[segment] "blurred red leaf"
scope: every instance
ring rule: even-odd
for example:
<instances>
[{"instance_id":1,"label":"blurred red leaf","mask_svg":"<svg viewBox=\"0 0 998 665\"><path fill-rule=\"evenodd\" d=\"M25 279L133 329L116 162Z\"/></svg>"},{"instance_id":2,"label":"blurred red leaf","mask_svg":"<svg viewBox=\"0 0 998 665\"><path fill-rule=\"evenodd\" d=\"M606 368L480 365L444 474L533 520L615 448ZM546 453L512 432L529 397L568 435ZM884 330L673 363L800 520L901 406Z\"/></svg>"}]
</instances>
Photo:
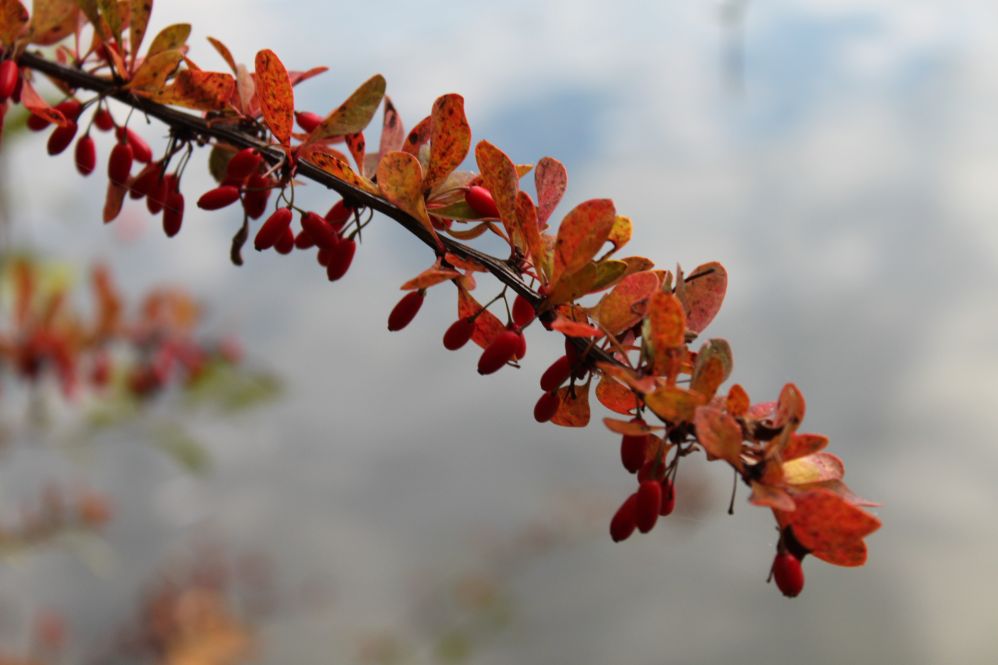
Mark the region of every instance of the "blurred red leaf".
<instances>
[{"instance_id":1,"label":"blurred red leaf","mask_svg":"<svg viewBox=\"0 0 998 665\"><path fill-rule=\"evenodd\" d=\"M687 326L689 330L699 333L711 322L718 312L723 302L727 285L727 272L720 263L713 262L699 266L685 278L681 295L687 318Z\"/></svg>"},{"instance_id":2,"label":"blurred red leaf","mask_svg":"<svg viewBox=\"0 0 998 665\"><path fill-rule=\"evenodd\" d=\"M558 409L550 421L560 426L569 427L584 427L589 424L590 416L589 393L590 383L581 385L569 386L558 389L560 401Z\"/></svg>"},{"instance_id":3,"label":"blurred red leaf","mask_svg":"<svg viewBox=\"0 0 998 665\"><path fill-rule=\"evenodd\" d=\"M535 172L535 184L538 200L538 210L537 219L539 228L544 230L552 213L560 201L567 187L567 171L562 163L556 159L549 157L544 157L538 162Z\"/></svg>"}]
</instances>

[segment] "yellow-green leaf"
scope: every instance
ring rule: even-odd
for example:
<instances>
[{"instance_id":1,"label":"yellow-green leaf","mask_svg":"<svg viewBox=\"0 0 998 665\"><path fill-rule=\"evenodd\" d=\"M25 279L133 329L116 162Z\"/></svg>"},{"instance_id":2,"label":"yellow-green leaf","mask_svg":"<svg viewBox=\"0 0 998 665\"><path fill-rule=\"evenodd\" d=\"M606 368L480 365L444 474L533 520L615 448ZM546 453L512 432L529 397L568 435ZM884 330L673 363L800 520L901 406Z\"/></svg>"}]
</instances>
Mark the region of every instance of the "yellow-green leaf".
<instances>
[{"instance_id":1,"label":"yellow-green leaf","mask_svg":"<svg viewBox=\"0 0 998 665\"><path fill-rule=\"evenodd\" d=\"M146 58L150 57L162 52L172 50L179 50L185 45L191 31L191 25L186 23L180 24L173 24L162 29L156 36L150 46Z\"/></svg>"},{"instance_id":2,"label":"yellow-green leaf","mask_svg":"<svg viewBox=\"0 0 998 665\"><path fill-rule=\"evenodd\" d=\"M0 42L6 47L12 46L15 40L29 20L29 15L27 10L22 3L17 0L0 0Z\"/></svg>"},{"instance_id":3,"label":"yellow-green leaf","mask_svg":"<svg viewBox=\"0 0 998 665\"><path fill-rule=\"evenodd\" d=\"M78 19L78 4L73 0L34 0L31 13L30 40L33 44L44 45L50 45L58 42L75 31Z\"/></svg>"},{"instance_id":4,"label":"yellow-green leaf","mask_svg":"<svg viewBox=\"0 0 998 665\"><path fill-rule=\"evenodd\" d=\"M323 149L313 149L308 152L307 160L322 170L353 186L375 195L380 195L379 189L371 180L359 175L352 170L346 161Z\"/></svg>"},{"instance_id":5,"label":"yellow-green leaf","mask_svg":"<svg viewBox=\"0 0 998 665\"><path fill-rule=\"evenodd\" d=\"M130 0L129 30L129 34L131 49L131 56L133 64L137 57L148 26L153 4L153 0Z\"/></svg>"},{"instance_id":6,"label":"yellow-green leaf","mask_svg":"<svg viewBox=\"0 0 998 665\"><path fill-rule=\"evenodd\" d=\"M436 233L429 219L422 192L422 169L417 158L405 152L393 152L383 156L379 164L377 175L377 183L382 195L393 204L416 219L436 238Z\"/></svg>"},{"instance_id":7,"label":"yellow-green leaf","mask_svg":"<svg viewBox=\"0 0 998 665\"><path fill-rule=\"evenodd\" d=\"M364 130L370 122L385 93L386 81L382 75L377 74L364 83L345 101L325 118L308 136L305 145L312 144L331 138L360 132Z\"/></svg>"},{"instance_id":8,"label":"yellow-green leaf","mask_svg":"<svg viewBox=\"0 0 998 665\"><path fill-rule=\"evenodd\" d=\"M164 88L167 78L175 71L183 57L180 50L168 50L156 54L145 59L136 71L126 87L136 94L149 95L159 93Z\"/></svg>"},{"instance_id":9,"label":"yellow-green leaf","mask_svg":"<svg viewBox=\"0 0 998 665\"><path fill-rule=\"evenodd\" d=\"M651 393L646 394L643 399L648 407L657 415L664 420L675 423L692 421L697 407L702 406L706 401L703 395L675 386L664 386Z\"/></svg>"}]
</instances>

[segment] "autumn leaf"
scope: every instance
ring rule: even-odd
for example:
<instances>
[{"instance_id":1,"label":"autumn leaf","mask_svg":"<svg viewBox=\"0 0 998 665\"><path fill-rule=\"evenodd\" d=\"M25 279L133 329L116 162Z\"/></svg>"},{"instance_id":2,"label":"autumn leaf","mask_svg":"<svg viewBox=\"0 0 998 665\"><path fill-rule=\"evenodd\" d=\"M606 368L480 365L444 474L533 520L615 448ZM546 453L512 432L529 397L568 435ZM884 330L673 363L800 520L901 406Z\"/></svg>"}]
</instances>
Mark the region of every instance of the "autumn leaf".
<instances>
[{"instance_id":1,"label":"autumn leaf","mask_svg":"<svg viewBox=\"0 0 998 665\"><path fill-rule=\"evenodd\" d=\"M663 374L668 376L670 381L674 380L685 350L685 316L679 299L673 293L657 291L650 296L642 333L651 348L654 360L653 370L655 374Z\"/></svg>"},{"instance_id":2,"label":"autumn leaf","mask_svg":"<svg viewBox=\"0 0 998 665\"><path fill-rule=\"evenodd\" d=\"M774 510L787 511L793 511L796 505L793 499L783 488L764 484L756 481L751 481L751 487L752 491L748 501L754 505L773 508Z\"/></svg>"},{"instance_id":3,"label":"autumn leaf","mask_svg":"<svg viewBox=\"0 0 998 665\"><path fill-rule=\"evenodd\" d=\"M117 44L122 44L121 34L123 27L123 21L118 0L97 0L97 4L100 10L101 16L111 31L111 34Z\"/></svg>"},{"instance_id":4,"label":"autumn leaf","mask_svg":"<svg viewBox=\"0 0 998 665\"><path fill-rule=\"evenodd\" d=\"M595 391L596 398L609 410L622 414L628 414L637 408L639 403L636 395L625 386L604 374L600 378Z\"/></svg>"},{"instance_id":5,"label":"autumn leaf","mask_svg":"<svg viewBox=\"0 0 998 665\"><path fill-rule=\"evenodd\" d=\"M469 151L471 142L471 129L464 112L464 98L456 94L448 94L438 98L434 103L431 115L430 159L423 183L423 189L427 194L462 163Z\"/></svg>"},{"instance_id":6,"label":"autumn leaf","mask_svg":"<svg viewBox=\"0 0 998 665\"><path fill-rule=\"evenodd\" d=\"M712 398L720 386L728 377L732 371L733 363L731 350L728 342L722 339L712 339L705 343L698 352L691 380L690 387L704 395L708 398Z\"/></svg>"},{"instance_id":7,"label":"autumn leaf","mask_svg":"<svg viewBox=\"0 0 998 665\"><path fill-rule=\"evenodd\" d=\"M658 275L651 271L640 271L624 277L611 291L602 298L596 308L596 318L604 328L612 334L616 335L632 327L642 319L646 310L647 299L662 287Z\"/></svg>"},{"instance_id":8,"label":"autumn leaf","mask_svg":"<svg viewBox=\"0 0 998 665\"><path fill-rule=\"evenodd\" d=\"M832 564L843 566L860 566L866 562L866 548L862 539L877 530L881 525L880 520L830 490L817 489L793 496L796 509L789 511L776 511L777 522L783 527L790 526L796 539L816 557Z\"/></svg>"},{"instance_id":9,"label":"autumn leaf","mask_svg":"<svg viewBox=\"0 0 998 665\"><path fill-rule=\"evenodd\" d=\"M17 0L0 0L0 41L6 47L12 46L15 40L29 20L29 15L27 10L22 3Z\"/></svg>"},{"instance_id":10,"label":"autumn leaf","mask_svg":"<svg viewBox=\"0 0 998 665\"><path fill-rule=\"evenodd\" d=\"M589 424L590 416L589 393L590 383L582 385L566 386L559 389L558 394L560 401L558 409L550 421L554 424L565 427L584 427Z\"/></svg>"},{"instance_id":11,"label":"autumn leaf","mask_svg":"<svg viewBox=\"0 0 998 665\"><path fill-rule=\"evenodd\" d=\"M616 216L615 209L612 201L608 199L594 199L581 203L566 215L558 229L554 252L554 263L551 282L556 283L565 275L570 275L584 266L593 259L606 241L613 226Z\"/></svg>"},{"instance_id":12,"label":"autumn leaf","mask_svg":"<svg viewBox=\"0 0 998 665\"><path fill-rule=\"evenodd\" d=\"M184 55L178 50L167 50L146 58L135 72L126 87L134 93L145 95L156 93L162 90L168 77L175 71Z\"/></svg>"},{"instance_id":13,"label":"autumn leaf","mask_svg":"<svg viewBox=\"0 0 998 665\"><path fill-rule=\"evenodd\" d=\"M427 116L410 130L403 143L402 151L418 157L422 146L429 142L432 128L432 116Z\"/></svg>"},{"instance_id":14,"label":"autumn leaf","mask_svg":"<svg viewBox=\"0 0 998 665\"><path fill-rule=\"evenodd\" d=\"M613 252L619 251L631 238L633 229L633 224L630 218L619 214L615 219L613 226L608 237L608 241L614 245Z\"/></svg>"},{"instance_id":15,"label":"autumn leaf","mask_svg":"<svg viewBox=\"0 0 998 665\"><path fill-rule=\"evenodd\" d=\"M697 267L685 278L681 298L686 312L688 329L699 334L714 318L722 305L727 285L727 272L720 263L712 262Z\"/></svg>"},{"instance_id":16,"label":"autumn leaf","mask_svg":"<svg viewBox=\"0 0 998 665\"><path fill-rule=\"evenodd\" d=\"M570 337L598 338L603 336L603 332L597 328L586 323L574 321L563 317L557 317L551 324L551 329Z\"/></svg>"},{"instance_id":17,"label":"autumn leaf","mask_svg":"<svg viewBox=\"0 0 998 665\"><path fill-rule=\"evenodd\" d=\"M808 433L803 433L799 434L795 433L790 439L781 456L784 462L788 462L795 459L816 453L824 449L828 444L828 438L824 435Z\"/></svg>"},{"instance_id":18,"label":"autumn leaf","mask_svg":"<svg viewBox=\"0 0 998 665\"><path fill-rule=\"evenodd\" d=\"M77 25L78 15L78 3L74 0L35 0L32 6L30 32L30 42L42 46L55 44L74 32Z\"/></svg>"},{"instance_id":19,"label":"autumn leaf","mask_svg":"<svg viewBox=\"0 0 998 665\"><path fill-rule=\"evenodd\" d=\"M417 158L405 152L395 152L384 155L378 167L377 184L382 194L387 200L419 221L439 245L439 239L429 219L422 192L422 170Z\"/></svg>"},{"instance_id":20,"label":"autumn leaf","mask_svg":"<svg viewBox=\"0 0 998 665\"><path fill-rule=\"evenodd\" d=\"M258 52L255 59L256 75L256 93L262 109L264 120L276 139L284 146L289 145L294 121L294 98L293 89L286 68L273 51L266 49Z\"/></svg>"},{"instance_id":21,"label":"autumn leaf","mask_svg":"<svg viewBox=\"0 0 998 665\"><path fill-rule=\"evenodd\" d=\"M129 14L129 32L130 50L133 67L137 57L148 26L153 4L152 0L130 0L129 5L130 9Z\"/></svg>"},{"instance_id":22,"label":"autumn leaf","mask_svg":"<svg viewBox=\"0 0 998 665\"><path fill-rule=\"evenodd\" d=\"M783 462L784 483L795 485L801 485L842 479L845 472L844 464L841 459L831 453L819 452L788 461Z\"/></svg>"},{"instance_id":23,"label":"autumn leaf","mask_svg":"<svg viewBox=\"0 0 998 665\"><path fill-rule=\"evenodd\" d=\"M567 171L562 163L556 159L549 157L544 157L538 162L535 172L535 186L538 198L538 227L544 230L551 215L561 199L567 187Z\"/></svg>"},{"instance_id":24,"label":"autumn leaf","mask_svg":"<svg viewBox=\"0 0 998 665\"><path fill-rule=\"evenodd\" d=\"M675 423L692 421L697 407L702 406L706 401L703 395L675 386L664 386L643 396L644 402L654 413L664 420Z\"/></svg>"},{"instance_id":25,"label":"autumn leaf","mask_svg":"<svg viewBox=\"0 0 998 665\"><path fill-rule=\"evenodd\" d=\"M442 268L438 260L433 266L424 271L414 278L408 281L401 286L401 290L407 290L426 289L443 282L451 280L461 276L462 274L452 269Z\"/></svg>"},{"instance_id":26,"label":"autumn leaf","mask_svg":"<svg viewBox=\"0 0 998 665\"><path fill-rule=\"evenodd\" d=\"M710 406L701 406L695 410L694 424L698 440L705 450L709 459L723 459L740 471L744 468L741 457L742 447L742 431L737 421L721 410Z\"/></svg>"},{"instance_id":27,"label":"autumn leaf","mask_svg":"<svg viewBox=\"0 0 998 665\"><path fill-rule=\"evenodd\" d=\"M172 82L158 93L151 95L152 99L160 103L204 111L220 110L225 109L236 89L235 79L227 73L184 69L179 72Z\"/></svg>"},{"instance_id":28,"label":"autumn leaf","mask_svg":"<svg viewBox=\"0 0 998 665\"><path fill-rule=\"evenodd\" d=\"M323 120L308 136L305 142L306 146L339 136L343 136L360 132L364 130L370 122L385 93L386 81L382 75L377 74L364 83L346 100Z\"/></svg>"},{"instance_id":29,"label":"autumn leaf","mask_svg":"<svg viewBox=\"0 0 998 665\"><path fill-rule=\"evenodd\" d=\"M475 151L476 161L486 188L489 190L496 204L502 223L511 242L516 243L519 235L516 213L518 182L519 177L515 165L503 151L487 141L478 142ZM517 246L523 249L521 237Z\"/></svg>"},{"instance_id":30,"label":"autumn leaf","mask_svg":"<svg viewBox=\"0 0 998 665\"><path fill-rule=\"evenodd\" d=\"M307 161L324 171L355 187L376 195L381 194L377 186L370 180L354 172L343 159L322 148L310 150Z\"/></svg>"},{"instance_id":31,"label":"autumn leaf","mask_svg":"<svg viewBox=\"0 0 998 665\"><path fill-rule=\"evenodd\" d=\"M529 195L525 192L519 190L516 197L516 217L519 230L526 246L527 253L530 258L536 273L543 284L547 282L550 268L543 239L540 233L537 209Z\"/></svg>"},{"instance_id":32,"label":"autumn leaf","mask_svg":"<svg viewBox=\"0 0 998 665\"><path fill-rule=\"evenodd\" d=\"M728 394L725 401L725 407L730 414L736 417L744 416L747 413L750 406L750 399L747 393L742 386L738 384L734 384L729 390Z\"/></svg>"},{"instance_id":33,"label":"autumn leaf","mask_svg":"<svg viewBox=\"0 0 998 665\"><path fill-rule=\"evenodd\" d=\"M61 126L66 126L68 122L64 115L58 110L48 104L37 92L28 80L25 77L22 81L21 102L27 110L34 114L47 120L51 123Z\"/></svg>"},{"instance_id":34,"label":"autumn leaf","mask_svg":"<svg viewBox=\"0 0 998 665\"><path fill-rule=\"evenodd\" d=\"M636 436L640 436L665 429L660 426L651 426L641 420L623 420L607 417L602 420L606 427L612 432L623 435Z\"/></svg>"},{"instance_id":35,"label":"autumn leaf","mask_svg":"<svg viewBox=\"0 0 998 665\"><path fill-rule=\"evenodd\" d=\"M226 45L216 38L209 36L207 39L227 64L235 76L238 72L237 63Z\"/></svg>"},{"instance_id":36,"label":"autumn leaf","mask_svg":"<svg viewBox=\"0 0 998 665\"><path fill-rule=\"evenodd\" d=\"M380 140L379 149L380 154L401 150L405 137L405 131L401 118L390 97L384 95L384 103L382 129Z\"/></svg>"},{"instance_id":37,"label":"autumn leaf","mask_svg":"<svg viewBox=\"0 0 998 665\"><path fill-rule=\"evenodd\" d=\"M156 36L151 44L145 58L149 58L161 52L172 50L180 50L186 43L191 31L191 25L186 23L174 24L162 29Z\"/></svg>"}]
</instances>

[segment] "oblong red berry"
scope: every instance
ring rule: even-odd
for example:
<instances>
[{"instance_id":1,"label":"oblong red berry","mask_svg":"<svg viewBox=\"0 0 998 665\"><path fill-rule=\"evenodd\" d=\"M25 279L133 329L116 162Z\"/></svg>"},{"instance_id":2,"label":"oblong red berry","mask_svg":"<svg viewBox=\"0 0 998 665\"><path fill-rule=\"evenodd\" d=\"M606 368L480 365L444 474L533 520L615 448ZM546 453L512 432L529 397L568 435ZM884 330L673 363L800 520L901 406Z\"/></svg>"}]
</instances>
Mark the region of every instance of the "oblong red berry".
<instances>
[{"instance_id":1,"label":"oblong red berry","mask_svg":"<svg viewBox=\"0 0 998 665\"><path fill-rule=\"evenodd\" d=\"M147 208L151 214L158 214L164 207L167 198L172 191L178 191L179 187L179 182L176 174L166 174L153 186L147 198Z\"/></svg>"},{"instance_id":2,"label":"oblong red berry","mask_svg":"<svg viewBox=\"0 0 998 665\"><path fill-rule=\"evenodd\" d=\"M618 509L611 520L610 525L610 534L613 541L618 542L625 540L632 535L637 525L636 522L637 494L631 494Z\"/></svg>"},{"instance_id":3,"label":"oblong red berry","mask_svg":"<svg viewBox=\"0 0 998 665\"><path fill-rule=\"evenodd\" d=\"M328 248L335 244L339 239L336 232L325 219L314 212L309 211L304 213L301 219L301 223L303 231L308 234L314 244L322 248Z\"/></svg>"},{"instance_id":4,"label":"oblong red berry","mask_svg":"<svg viewBox=\"0 0 998 665\"><path fill-rule=\"evenodd\" d=\"M116 130L116 135L119 141L126 141L132 147L135 160L141 163L149 163L152 159L152 151L148 143L132 129L127 127L118 127Z\"/></svg>"},{"instance_id":5,"label":"oblong red berry","mask_svg":"<svg viewBox=\"0 0 998 665\"><path fill-rule=\"evenodd\" d=\"M27 117L26 125L29 130L36 132L41 131L48 127L50 123L47 119L39 115L32 113Z\"/></svg>"},{"instance_id":6,"label":"oblong red berry","mask_svg":"<svg viewBox=\"0 0 998 665\"><path fill-rule=\"evenodd\" d=\"M456 321L448 328L443 337L443 343L446 349L451 350L457 350L463 347L471 338L475 329L475 318L471 317L464 317Z\"/></svg>"},{"instance_id":7,"label":"oblong red berry","mask_svg":"<svg viewBox=\"0 0 998 665\"><path fill-rule=\"evenodd\" d=\"M552 419L556 413L560 404L560 397L556 391L550 391L542 394L535 405L534 410L534 417L537 422L543 423Z\"/></svg>"},{"instance_id":8,"label":"oblong red berry","mask_svg":"<svg viewBox=\"0 0 998 665\"><path fill-rule=\"evenodd\" d=\"M224 185L210 190L206 192L199 198L197 203L198 207L207 210L215 210L220 209L232 204L239 199L239 188L231 185Z\"/></svg>"},{"instance_id":9,"label":"oblong red berry","mask_svg":"<svg viewBox=\"0 0 998 665\"><path fill-rule=\"evenodd\" d=\"M525 327L533 321L536 315L536 311L533 305L521 295L517 294L512 309L512 318L514 323L521 328Z\"/></svg>"},{"instance_id":10,"label":"oblong red berry","mask_svg":"<svg viewBox=\"0 0 998 665\"><path fill-rule=\"evenodd\" d=\"M110 131L116 127L112 116L108 109L102 107L97 110L94 115L93 120L94 125L100 130L105 132Z\"/></svg>"},{"instance_id":11,"label":"oblong red berry","mask_svg":"<svg viewBox=\"0 0 998 665\"><path fill-rule=\"evenodd\" d=\"M17 64L11 58L0 62L0 102L5 101L12 96L16 88L19 76L19 70Z\"/></svg>"},{"instance_id":12,"label":"oblong red berry","mask_svg":"<svg viewBox=\"0 0 998 665\"><path fill-rule=\"evenodd\" d=\"M425 299L425 291L421 289L407 294L395 305L388 318L388 331L397 331L406 327L414 318L420 309Z\"/></svg>"},{"instance_id":13,"label":"oblong red berry","mask_svg":"<svg viewBox=\"0 0 998 665\"><path fill-rule=\"evenodd\" d=\"M133 161L133 149L126 141L115 144L110 154L108 162L108 174L109 178L113 183L120 184L125 184L127 182Z\"/></svg>"},{"instance_id":14,"label":"oblong red berry","mask_svg":"<svg viewBox=\"0 0 998 665\"><path fill-rule=\"evenodd\" d=\"M158 163L152 163L145 166L132 181L129 193L130 198L135 199L139 199L151 195L155 188L160 187L160 180L162 176L162 165Z\"/></svg>"},{"instance_id":15,"label":"oblong red berry","mask_svg":"<svg viewBox=\"0 0 998 665\"><path fill-rule=\"evenodd\" d=\"M327 276L330 281L335 281L343 277L349 269L355 254L357 246L355 241L351 239L343 239L330 248L330 255L327 267Z\"/></svg>"},{"instance_id":16,"label":"oblong red berry","mask_svg":"<svg viewBox=\"0 0 998 665\"><path fill-rule=\"evenodd\" d=\"M323 120L323 117L313 112L302 111L304 112L295 112L295 118L297 123L302 130L308 133L312 132Z\"/></svg>"},{"instance_id":17,"label":"oblong red berry","mask_svg":"<svg viewBox=\"0 0 998 665\"><path fill-rule=\"evenodd\" d=\"M82 175L87 176L95 170L96 166L96 152L95 141L88 133L78 139L75 150L75 162L78 172Z\"/></svg>"},{"instance_id":18,"label":"oblong red berry","mask_svg":"<svg viewBox=\"0 0 998 665\"><path fill-rule=\"evenodd\" d=\"M648 480L641 483L637 492L636 515L636 526L643 533L649 532L654 526L658 518L661 505L662 486L657 480Z\"/></svg>"},{"instance_id":19,"label":"oblong red berry","mask_svg":"<svg viewBox=\"0 0 998 665\"><path fill-rule=\"evenodd\" d=\"M661 516L668 516L674 511L676 502L675 489L671 479L666 477L661 479L660 483L662 487L662 496L659 514Z\"/></svg>"},{"instance_id":20,"label":"oblong red berry","mask_svg":"<svg viewBox=\"0 0 998 665\"><path fill-rule=\"evenodd\" d=\"M294 233L290 227L286 227L273 246L280 255L287 255L294 249Z\"/></svg>"},{"instance_id":21,"label":"oblong red berry","mask_svg":"<svg viewBox=\"0 0 998 665\"><path fill-rule=\"evenodd\" d=\"M564 383L569 378L571 371L571 367L567 356L561 356L545 370L540 379L540 387L545 391L551 391L556 389Z\"/></svg>"},{"instance_id":22,"label":"oblong red berry","mask_svg":"<svg viewBox=\"0 0 998 665\"><path fill-rule=\"evenodd\" d=\"M478 372L484 375L494 373L500 369L515 356L522 343L522 336L518 333L511 330L504 330L484 350L479 360L478 367Z\"/></svg>"},{"instance_id":23,"label":"oblong red berry","mask_svg":"<svg viewBox=\"0 0 998 665\"><path fill-rule=\"evenodd\" d=\"M475 213L484 218L499 218L499 213L491 192L486 188L479 186L471 186L465 192L465 200Z\"/></svg>"},{"instance_id":24,"label":"oblong red berry","mask_svg":"<svg viewBox=\"0 0 998 665\"><path fill-rule=\"evenodd\" d=\"M353 213L353 209L346 204L345 200L341 199L331 207L325 216L325 220L339 233L350 219Z\"/></svg>"},{"instance_id":25,"label":"oblong red berry","mask_svg":"<svg viewBox=\"0 0 998 665\"><path fill-rule=\"evenodd\" d=\"M780 591L787 597L795 597L801 593L804 585L804 577L801 563L799 559L789 552L778 552L772 565L772 574Z\"/></svg>"},{"instance_id":26,"label":"oblong red berry","mask_svg":"<svg viewBox=\"0 0 998 665\"><path fill-rule=\"evenodd\" d=\"M50 135L47 145L47 151L49 155L57 155L64 151L72 142L75 137L78 127L76 122L71 120L64 126L59 126L54 129Z\"/></svg>"},{"instance_id":27,"label":"oblong red berry","mask_svg":"<svg viewBox=\"0 0 998 665\"><path fill-rule=\"evenodd\" d=\"M518 343L513 358L516 360L520 360L525 356L527 349L525 337L519 329L514 331L518 338Z\"/></svg>"},{"instance_id":28,"label":"oblong red berry","mask_svg":"<svg viewBox=\"0 0 998 665\"><path fill-rule=\"evenodd\" d=\"M260 218L266 211L267 206L273 183L268 179L259 174L252 174L247 182L246 193L243 199L243 206L246 213L249 218L254 220Z\"/></svg>"},{"instance_id":29,"label":"oblong red berry","mask_svg":"<svg viewBox=\"0 0 998 665\"><path fill-rule=\"evenodd\" d=\"M620 451L622 464L627 471L631 473L637 473L645 463L648 445L650 441L648 435L622 435Z\"/></svg>"},{"instance_id":30,"label":"oblong red berry","mask_svg":"<svg viewBox=\"0 0 998 665\"><path fill-rule=\"evenodd\" d=\"M77 120L82 110L82 105L80 101L74 98L70 98L61 102L54 107L57 110L68 120Z\"/></svg>"},{"instance_id":31,"label":"oblong red berry","mask_svg":"<svg viewBox=\"0 0 998 665\"><path fill-rule=\"evenodd\" d=\"M256 250L261 251L268 249L274 246L279 239L283 236L285 231L290 229L290 225L292 220L292 209L286 207L280 208L271 214L258 231L254 240L254 246Z\"/></svg>"},{"instance_id":32,"label":"oblong red berry","mask_svg":"<svg viewBox=\"0 0 998 665\"><path fill-rule=\"evenodd\" d=\"M297 249L304 250L314 247L315 245L308 233L302 230L295 237L294 245Z\"/></svg>"},{"instance_id":33,"label":"oblong red berry","mask_svg":"<svg viewBox=\"0 0 998 665\"><path fill-rule=\"evenodd\" d=\"M163 227L165 234L169 237L175 236L179 231L182 225L184 210L184 196L178 191L172 191L167 194L163 208Z\"/></svg>"},{"instance_id":34,"label":"oblong red berry","mask_svg":"<svg viewBox=\"0 0 998 665\"><path fill-rule=\"evenodd\" d=\"M226 170L226 180L235 183L240 183L251 174L256 172L263 160L254 148L246 148L236 152L229 161Z\"/></svg>"}]
</instances>

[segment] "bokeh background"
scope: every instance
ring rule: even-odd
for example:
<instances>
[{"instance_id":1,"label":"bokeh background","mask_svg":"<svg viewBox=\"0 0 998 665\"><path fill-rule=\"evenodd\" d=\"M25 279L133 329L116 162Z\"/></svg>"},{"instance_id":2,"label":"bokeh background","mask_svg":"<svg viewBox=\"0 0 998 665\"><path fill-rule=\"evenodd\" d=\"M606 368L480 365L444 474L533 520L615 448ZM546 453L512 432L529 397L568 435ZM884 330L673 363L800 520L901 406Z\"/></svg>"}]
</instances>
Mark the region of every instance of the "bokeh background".
<instances>
[{"instance_id":1,"label":"bokeh background","mask_svg":"<svg viewBox=\"0 0 998 665\"><path fill-rule=\"evenodd\" d=\"M768 512L748 506L741 491L733 518L726 514L729 474L704 464L684 464L677 512L648 535L614 545L605 533L609 518L634 483L619 467L617 439L598 425L570 431L532 422L537 376L559 352L559 340L530 329L524 370L477 376L474 351L446 352L439 339L455 313L452 293L432 291L418 319L402 333L388 334L383 323L403 281L429 264L431 255L386 218L371 224L348 278L330 285L312 258L252 254L242 269L227 261L228 239L239 225L238 213L203 213L190 204L181 235L168 241L134 204L111 226L100 224L103 174L78 178L69 158L48 159L38 135L5 144L3 166L14 244L81 265L103 258L134 295L165 280L190 289L207 305L214 330L238 332L251 361L283 376L282 397L239 417L184 414L213 461L208 473L193 475L127 431L72 454L24 435L3 453L0 493L10 503L40 478L86 483L116 497L116 515L100 547L47 549L0 566L0 634L14 644L36 610L57 607L69 621L74 659L95 652L132 612L145 581L172 562L213 546L269 561L277 601L256 627L256 662L695 663L994 663L998 657L998 447L993 433L998 429L998 223L998 77L998 5L973 1L826 0L697 2L391 2L171 1L154 7L153 29L181 20L194 23L191 56L205 68L224 68L204 37L217 36L248 64L258 48L273 48L291 69L328 65L332 71L297 88L297 107L325 114L373 72L382 72L407 127L424 117L439 93L462 92L475 139L489 139L522 163L553 155L567 164L571 182L559 214L586 198L609 196L636 224L630 250L667 266L720 260L731 274L726 306L707 332L733 343L737 379L757 401L774 399L783 383L794 380L809 400L805 429L828 434L856 492L883 503L868 566L851 571L808 560L806 592L790 602L765 583L776 535ZM195 163L183 182L188 201L210 185L206 167ZM335 198L314 186L298 193L323 210Z\"/></svg>"}]
</instances>

